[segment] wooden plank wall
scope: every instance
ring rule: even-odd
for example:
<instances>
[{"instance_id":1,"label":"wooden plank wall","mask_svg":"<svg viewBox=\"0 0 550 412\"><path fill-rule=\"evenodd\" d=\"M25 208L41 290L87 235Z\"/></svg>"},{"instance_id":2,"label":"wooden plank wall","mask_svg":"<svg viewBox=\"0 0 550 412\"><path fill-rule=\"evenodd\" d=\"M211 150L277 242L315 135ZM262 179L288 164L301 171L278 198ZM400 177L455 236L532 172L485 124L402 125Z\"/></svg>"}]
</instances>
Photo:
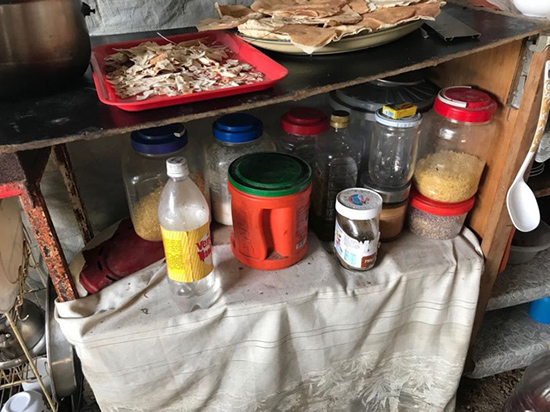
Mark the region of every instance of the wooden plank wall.
<instances>
[{"instance_id":1,"label":"wooden plank wall","mask_svg":"<svg viewBox=\"0 0 550 412\"><path fill-rule=\"evenodd\" d=\"M432 72L432 80L441 87L456 85L471 85L490 92L498 101L499 109L496 115L497 129L492 156L488 163L476 201L476 206L469 218L469 225L481 239L482 248L486 258L486 267L481 282L479 303L473 332L472 341L477 336L508 240L513 227L509 218L505 202L507 191L529 148L537 123L542 92L542 78L544 65L549 56L548 52L534 53L519 110L512 107L508 104L510 94L515 90L528 42L518 41L487 51L478 53L437 66Z\"/></svg>"}]
</instances>

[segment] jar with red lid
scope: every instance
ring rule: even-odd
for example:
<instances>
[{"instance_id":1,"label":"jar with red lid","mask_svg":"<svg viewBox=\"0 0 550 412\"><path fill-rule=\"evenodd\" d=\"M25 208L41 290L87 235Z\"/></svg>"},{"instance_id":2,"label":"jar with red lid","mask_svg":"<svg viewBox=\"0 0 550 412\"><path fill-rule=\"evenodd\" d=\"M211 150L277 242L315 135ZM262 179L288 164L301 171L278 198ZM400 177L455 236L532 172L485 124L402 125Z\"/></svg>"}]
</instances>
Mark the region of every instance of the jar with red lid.
<instances>
[{"instance_id":1,"label":"jar with red lid","mask_svg":"<svg viewBox=\"0 0 550 412\"><path fill-rule=\"evenodd\" d=\"M411 192L408 214L408 225L411 232L420 236L431 239L445 240L455 238L461 231L468 213L474 207L475 197L459 203L446 203L434 201L426 197L415 191Z\"/></svg>"},{"instance_id":2,"label":"jar with red lid","mask_svg":"<svg viewBox=\"0 0 550 412\"><path fill-rule=\"evenodd\" d=\"M458 203L466 201L475 195L492 146L496 129L492 119L497 107L496 102L485 92L465 86L445 88L439 92L434 104L434 109L425 116L422 132L420 154L414 175L414 182L417 190L424 196L435 201L449 203Z\"/></svg>"},{"instance_id":3,"label":"jar with red lid","mask_svg":"<svg viewBox=\"0 0 550 412\"><path fill-rule=\"evenodd\" d=\"M282 133L277 141L278 151L296 156L307 162L312 167L314 166L315 156L315 147L318 136L329 128L329 124L327 116L321 111L313 108L305 107L297 107L291 109L281 117L281 125Z\"/></svg>"}]
</instances>

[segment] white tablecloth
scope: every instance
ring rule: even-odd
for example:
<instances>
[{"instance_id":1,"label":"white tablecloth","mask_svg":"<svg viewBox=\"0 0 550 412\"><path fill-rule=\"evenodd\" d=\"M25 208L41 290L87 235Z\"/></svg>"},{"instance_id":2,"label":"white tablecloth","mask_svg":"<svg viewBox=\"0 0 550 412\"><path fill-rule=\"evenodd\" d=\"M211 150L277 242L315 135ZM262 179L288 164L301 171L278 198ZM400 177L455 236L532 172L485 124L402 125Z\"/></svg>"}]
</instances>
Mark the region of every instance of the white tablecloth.
<instances>
[{"instance_id":1,"label":"white tablecloth","mask_svg":"<svg viewBox=\"0 0 550 412\"><path fill-rule=\"evenodd\" d=\"M103 411L332 411L453 411L455 393L461 375L471 333L483 264L476 239L468 230L452 241L429 241L407 233L399 240L382 246L376 268L366 273L351 273L341 268L311 234L308 256L290 269L268 273L249 269L234 259L227 244L215 246L214 255L223 288L223 296L210 309L181 314L169 297L164 266L155 265L113 284L98 294L72 302L57 304L58 320L69 341L75 345L85 374Z\"/></svg>"}]
</instances>

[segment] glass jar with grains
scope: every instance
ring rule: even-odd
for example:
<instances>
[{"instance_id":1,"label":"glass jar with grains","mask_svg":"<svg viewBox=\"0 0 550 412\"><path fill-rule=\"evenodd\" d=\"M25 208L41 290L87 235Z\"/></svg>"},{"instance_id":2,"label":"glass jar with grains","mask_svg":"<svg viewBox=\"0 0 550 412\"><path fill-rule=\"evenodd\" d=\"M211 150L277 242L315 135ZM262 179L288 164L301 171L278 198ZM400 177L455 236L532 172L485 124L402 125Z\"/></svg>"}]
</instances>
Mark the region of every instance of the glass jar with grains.
<instances>
[{"instance_id":1,"label":"glass jar with grains","mask_svg":"<svg viewBox=\"0 0 550 412\"><path fill-rule=\"evenodd\" d=\"M270 140L263 132L263 125L261 121L252 115L241 113L224 115L213 123L213 133L215 140L207 149L207 180L209 184L213 218L217 222L224 225L232 225L231 199L228 187L228 170L231 163L241 156L248 153L273 151L274 146Z\"/></svg>"},{"instance_id":2,"label":"glass jar with grains","mask_svg":"<svg viewBox=\"0 0 550 412\"><path fill-rule=\"evenodd\" d=\"M162 237L157 215L158 205L162 191L168 179L166 171L166 159L175 156L184 156L189 159L190 178L195 182L202 192L206 194L205 183L202 171L201 151L197 149L197 154L193 156L189 155L188 138L185 127L181 124L172 124L164 126L132 132L131 137L131 145L122 153L122 172L131 216L135 231L142 238L149 241L161 241Z\"/></svg>"},{"instance_id":3,"label":"glass jar with grains","mask_svg":"<svg viewBox=\"0 0 550 412\"><path fill-rule=\"evenodd\" d=\"M369 176L368 172L364 172L361 177L361 186L365 188L376 192L383 198L383 204L379 219L380 233L380 240L386 242L394 240L398 238L402 232L405 221L411 184L409 183L399 188L392 189L381 187L373 183Z\"/></svg>"},{"instance_id":4,"label":"glass jar with grains","mask_svg":"<svg viewBox=\"0 0 550 412\"><path fill-rule=\"evenodd\" d=\"M422 132L420 154L414 175L415 188L423 195L438 202L456 203L465 201L474 196L478 189L479 183L492 146L496 129L492 119L497 106L496 102L486 93L469 87L462 86L444 89L439 92L434 104L434 109L425 116Z\"/></svg>"},{"instance_id":5,"label":"glass jar with grains","mask_svg":"<svg viewBox=\"0 0 550 412\"><path fill-rule=\"evenodd\" d=\"M359 188L351 188L338 193L336 200L336 210L337 214L334 239L334 246L337 258L340 263L344 268L352 270L365 271L370 269L375 265L379 242L379 217L382 206L382 198L377 193L367 189Z\"/></svg>"}]
</instances>

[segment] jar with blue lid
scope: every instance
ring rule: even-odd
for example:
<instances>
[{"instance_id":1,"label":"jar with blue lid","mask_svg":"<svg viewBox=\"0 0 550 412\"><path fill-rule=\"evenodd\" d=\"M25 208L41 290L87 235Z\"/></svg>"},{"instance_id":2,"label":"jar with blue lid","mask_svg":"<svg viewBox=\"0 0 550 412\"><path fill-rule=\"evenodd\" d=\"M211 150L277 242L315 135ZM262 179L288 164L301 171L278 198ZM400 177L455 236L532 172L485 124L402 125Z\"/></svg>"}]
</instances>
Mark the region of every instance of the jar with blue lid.
<instances>
[{"instance_id":1,"label":"jar with blue lid","mask_svg":"<svg viewBox=\"0 0 550 412\"><path fill-rule=\"evenodd\" d=\"M185 156L188 160L191 178L203 192L207 195L201 157L203 153L199 150L190 154L187 131L181 123L169 125L132 132L129 145L122 155L122 170L131 217L136 232L139 236L148 241L158 241L162 240L157 214L158 204L162 190L168 179L166 172L166 159L175 156Z\"/></svg>"},{"instance_id":2,"label":"jar with blue lid","mask_svg":"<svg viewBox=\"0 0 550 412\"><path fill-rule=\"evenodd\" d=\"M242 155L250 153L274 151L274 146L270 139L265 135L262 122L257 118L251 115L243 113L236 113L223 116L214 122L212 126L214 141L208 148L206 153L207 159L207 180L209 185L213 219L217 222L226 225L232 225L231 199L228 187L228 170L231 163Z\"/></svg>"}]
</instances>

